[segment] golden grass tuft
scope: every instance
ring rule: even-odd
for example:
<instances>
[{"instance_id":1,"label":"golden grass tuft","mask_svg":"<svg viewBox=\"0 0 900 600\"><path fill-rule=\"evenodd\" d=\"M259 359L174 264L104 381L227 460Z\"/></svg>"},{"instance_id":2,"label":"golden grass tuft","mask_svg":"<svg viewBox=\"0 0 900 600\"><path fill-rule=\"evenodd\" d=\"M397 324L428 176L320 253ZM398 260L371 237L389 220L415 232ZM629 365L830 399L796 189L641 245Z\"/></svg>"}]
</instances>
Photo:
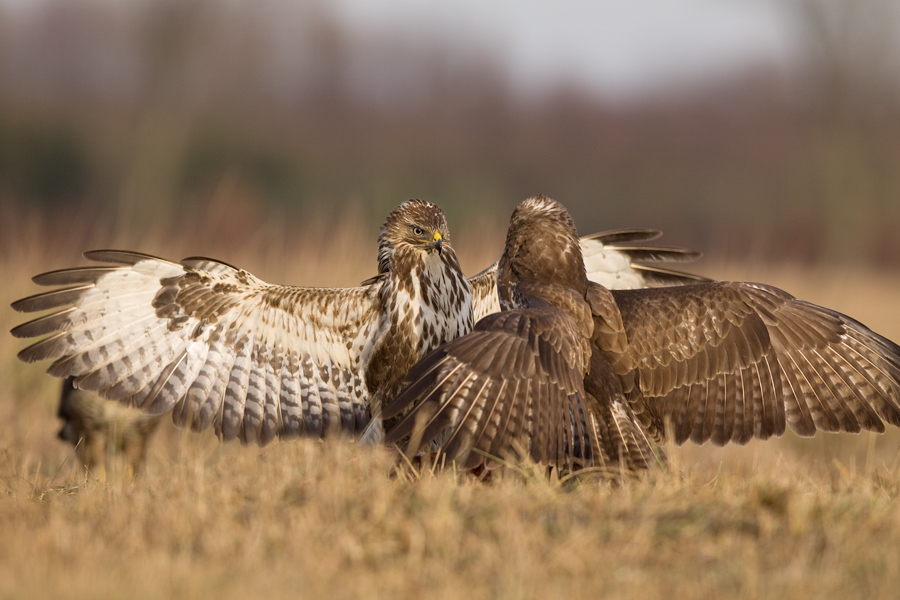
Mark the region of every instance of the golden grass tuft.
<instances>
[{"instance_id":1,"label":"golden grass tuft","mask_svg":"<svg viewBox=\"0 0 900 600\"><path fill-rule=\"evenodd\" d=\"M591 478L562 483L537 476L510 476L486 484L452 472L396 472L397 455L385 449L363 450L344 443L286 442L261 449L219 444L211 435L192 435L166 427L152 444L145 473L131 484L116 478L101 484L78 468L71 447L55 439L58 382L42 374L46 365L25 365L13 358L24 343L0 334L0 509L0 597L59 598L364 598L666 598L839 597L894 598L900 582L900 473L897 431L884 436L821 435L811 440L788 439L736 448L686 447L672 451L671 467L614 487ZM773 282L800 296L847 312L893 339L900 339L895 307L900 294L898 278L868 271L771 270L725 264L703 266L706 275ZM352 285L373 268L376 225L339 234L334 243L362 248L363 261L338 258L358 251L337 247L330 256L320 228L309 226L275 244L234 245L229 262L270 270L257 273L269 280L318 283L319 276L341 280L328 283ZM27 279L38 272L77 263L84 239L54 244L44 236L48 230L38 222L22 248L4 247L1 269L9 284L0 291L0 328L7 330L23 319L7 307L12 300L37 291ZM497 244L462 257L470 273L486 265L502 243L502 229L485 236ZM152 240L174 259L190 241ZM453 235L457 247L464 248L465 235ZM304 263L312 251L323 258ZM133 249L161 252L134 244Z\"/></svg>"}]
</instances>

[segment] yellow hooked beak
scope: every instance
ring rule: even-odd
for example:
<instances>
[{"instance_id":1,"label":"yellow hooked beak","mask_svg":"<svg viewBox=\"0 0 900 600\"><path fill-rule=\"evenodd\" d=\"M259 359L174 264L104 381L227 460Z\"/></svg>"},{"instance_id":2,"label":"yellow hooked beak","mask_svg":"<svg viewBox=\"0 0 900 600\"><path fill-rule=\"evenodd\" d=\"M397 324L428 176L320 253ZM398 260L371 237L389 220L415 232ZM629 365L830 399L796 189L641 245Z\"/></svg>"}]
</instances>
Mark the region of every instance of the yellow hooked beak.
<instances>
[{"instance_id":1,"label":"yellow hooked beak","mask_svg":"<svg viewBox=\"0 0 900 600\"><path fill-rule=\"evenodd\" d=\"M432 246L437 250L439 254L441 254L443 238L439 232L434 232Z\"/></svg>"}]
</instances>

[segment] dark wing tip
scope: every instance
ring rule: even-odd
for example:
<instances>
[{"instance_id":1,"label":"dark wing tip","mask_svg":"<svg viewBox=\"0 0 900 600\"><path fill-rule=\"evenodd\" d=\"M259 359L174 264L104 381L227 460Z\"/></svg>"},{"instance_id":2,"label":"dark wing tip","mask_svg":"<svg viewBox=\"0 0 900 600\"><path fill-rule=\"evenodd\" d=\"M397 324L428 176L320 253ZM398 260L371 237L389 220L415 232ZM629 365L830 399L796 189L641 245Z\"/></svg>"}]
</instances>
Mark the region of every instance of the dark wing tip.
<instances>
[{"instance_id":1,"label":"dark wing tip","mask_svg":"<svg viewBox=\"0 0 900 600\"><path fill-rule=\"evenodd\" d=\"M625 246L611 245L604 248L623 253L633 261L664 262L693 262L703 257L703 252L675 247L639 246Z\"/></svg>"},{"instance_id":2,"label":"dark wing tip","mask_svg":"<svg viewBox=\"0 0 900 600\"><path fill-rule=\"evenodd\" d=\"M190 256L179 261L180 265L190 268L199 269L207 269L209 264L224 266L235 271L241 271L241 269L227 262L217 259L200 256ZM148 257L157 260L161 260L155 257Z\"/></svg>"},{"instance_id":3,"label":"dark wing tip","mask_svg":"<svg viewBox=\"0 0 900 600\"><path fill-rule=\"evenodd\" d=\"M662 231L651 229L629 228L602 231L585 236L581 239L598 241L605 246L612 244L640 242L653 240L661 237Z\"/></svg>"},{"instance_id":4,"label":"dark wing tip","mask_svg":"<svg viewBox=\"0 0 900 600\"><path fill-rule=\"evenodd\" d=\"M386 273L381 273L365 280L360 283L360 287L366 287L374 284L384 280L388 277Z\"/></svg>"},{"instance_id":5,"label":"dark wing tip","mask_svg":"<svg viewBox=\"0 0 900 600\"><path fill-rule=\"evenodd\" d=\"M79 298L83 291L94 288L93 283L40 293L12 302L11 307L18 312L35 312L69 305Z\"/></svg>"},{"instance_id":6,"label":"dark wing tip","mask_svg":"<svg viewBox=\"0 0 900 600\"><path fill-rule=\"evenodd\" d=\"M83 256L93 261L129 265L133 265L144 260L160 260L159 258L151 255L138 252L130 251L106 249L83 252Z\"/></svg>"},{"instance_id":7,"label":"dark wing tip","mask_svg":"<svg viewBox=\"0 0 900 600\"><path fill-rule=\"evenodd\" d=\"M61 330L68 324L68 316L77 309L70 307L32 320L14 327L10 332L15 338L27 338L36 337Z\"/></svg>"},{"instance_id":8,"label":"dark wing tip","mask_svg":"<svg viewBox=\"0 0 900 600\"><path fill-rule=\"evenodd\" d=\"M713 280L704 276L672 269L667 269L659 267L641 264L633 264L632 268L642 273L648 281L666 286L669 286L675 283L681 284L688 283L698 283L711 282Z\"/></svg>"},{"instance_id":9,"label":"dark wing tip","mask_svg":"<svg viewBox=\"0 0 900 600\"><path fill-rule=\"evenodd\" d=\"M124 268L119 266L94 266L90 267L82 267L63 269L46 272L32 277L32 280L35 284L43 286L72 285L90 283L95 283L100 277Z\"/></svg>"}]
</instances>

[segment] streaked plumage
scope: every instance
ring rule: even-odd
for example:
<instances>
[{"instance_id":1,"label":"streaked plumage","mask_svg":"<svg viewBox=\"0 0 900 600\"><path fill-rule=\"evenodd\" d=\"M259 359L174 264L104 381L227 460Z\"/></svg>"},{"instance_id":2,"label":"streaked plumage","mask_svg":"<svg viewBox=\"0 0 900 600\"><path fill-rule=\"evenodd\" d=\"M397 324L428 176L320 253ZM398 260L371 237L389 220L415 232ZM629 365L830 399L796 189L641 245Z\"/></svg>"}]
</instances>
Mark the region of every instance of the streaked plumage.
<instances>
[{"instance_id":1,"label":"streaked plumage","mask_svg":"<svg viewBox=\"0 0 900 600\"><path fill-rule=\"evenodd\" d=\"M797 299L769 285L727 282L705 282L670 288L612 291L587 280L574 223L563 206L542 196L522 202L512 215L505 250L498 267L499 299L505 311L480 320L471 333L435 350L409 371L407 388L385 411L385 415L408 414L387 436L390 443L410 437L409 452L437 439L446 457L470 468L483 464L486 454L507 459L525 454L535 461L568 470L592 464L612 472L642 470L652 463L669 420L676 442L740 443L782 434L787 426L804 437L820 431L884 431L884 421L900 426L900 347L849 317Z\"/></svg>"},{"instance_id":2,"label":"streaked plumage","mask_svg":"<svg viewBox=\"0 0 900 600\"><path fill-rule=\"evenodd\" d=\"M18 337L48 336L18 353L22 361L54 360L47 372L60 377L73 377L77 386L155 415L172 410L175 423L200 431L212 426L221 439L266 444L276 437L354 435L371 444L383 437L380 406L397 395L406 372L429 351L471 330L475 318L498 309L496 264L467 281L460 270L442 211L433 204L415 200L400 205L387 217L379 238L377 275L354 289L293 287L269 284L242 270L208 258L190 258L177 263L135 252L99 251L85 254L104 265L50 272L33 278L37 284L63 287L15 302L13 307L26 313L50 309L51 313L15 328L12 333ZM592 257L599 277L626 285L695 281L695 276L662 269L657 263L692 260L698 253L633 245L655 238L656 231L632 230L599 234L583 240L586 256ZM630 257L658 265L633 264Z\"/></svg>"},{"instance_id":3,"label":"streaked plumage","mask_svg":"<svg viewBox=\"0 0 900 600\"><path fill-rule=\"evenodd\" d=\"M436 205L416 200L402 203L387 217L379 239L379 276L367 285L342 289L293 287L267 284L247 272L210 259L192 258L176 263L137 253L113 251L90 252L87 257L110 265L56 271L34 277L38 284L66 287L15 302L15 309L30 312L54 308L55 312L15 328L12 333L20 338L50 334L18 354L24 361L54 360L48 371L55 376L74 377L77 386L157 415L172 409L175 423L200 431L212 425L221 439L264 444L277 437L360 435L384 398L393 397L408 368L428 351L470 330L473 320L469 289L452 248L444 215ZM380 426L368 429L374 441L380 438Z\"/></svg>"},{"instance_id":4,"label":"streaked plumage","mask_svg":"<svg viewBox=\"0 0 900 600\"><path fill-rule=\"evenodd\" d=\"M61 440L71 443L75 448L82 465L103 480L109 464L121 459L129 477L140 472L144 463L148 444L163 417L159 415L148 415L138 410L107 401L91 393L76 389L71 378L67 378L62 382L58 415L63 424L58 436Z\"/></svg>"}]
</instances>

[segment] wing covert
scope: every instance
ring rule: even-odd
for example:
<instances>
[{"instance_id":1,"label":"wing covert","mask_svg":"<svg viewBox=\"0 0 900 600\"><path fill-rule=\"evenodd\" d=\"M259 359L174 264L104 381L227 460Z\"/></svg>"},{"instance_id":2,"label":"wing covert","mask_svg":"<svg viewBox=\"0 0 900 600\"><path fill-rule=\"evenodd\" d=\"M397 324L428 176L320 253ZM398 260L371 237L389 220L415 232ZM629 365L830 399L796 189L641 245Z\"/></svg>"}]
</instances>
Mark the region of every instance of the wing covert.
<instances>
[{"instance_id":1,"label":"wing covert","mask_svg":"<svg viewBox=\"0 0 900 600\"><path fill-rule=\"evenodd\" d=\"M818 430L835 432L884 431L884 421L900 425L900 348L849 317L797 299L776 288L759 284L723 282L655 290L613 292L629 339L628 354L638 373L644 405L635 409L651 416L651 428L661 432L664 421L670 420L676 442L745 443L754 437L763 439L783 433L787 424L797 435L810 436Z\"/></svg>"}]
</instances>

